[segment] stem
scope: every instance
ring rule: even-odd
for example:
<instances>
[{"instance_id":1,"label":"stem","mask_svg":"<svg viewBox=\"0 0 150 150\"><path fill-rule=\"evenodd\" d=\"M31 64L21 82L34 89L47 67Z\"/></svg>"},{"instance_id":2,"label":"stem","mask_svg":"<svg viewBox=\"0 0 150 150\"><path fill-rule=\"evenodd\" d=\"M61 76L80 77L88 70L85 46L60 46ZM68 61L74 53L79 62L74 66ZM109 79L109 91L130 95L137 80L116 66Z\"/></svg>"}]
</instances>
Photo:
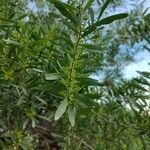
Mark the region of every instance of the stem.
<instances>
[{"instance_id":1,"label":"stem","mask_svg":"<svg viewBox=\"0 0 150 150\"><path fill-rule=\"evenodd\" d=\"M80 56L80 51L81 53L79 46L82 38L81 34L82 36L82 15L81 4L80 7L79 12L80 18L80 22L79 31L77 35L77 41L74 49L75 53L72 60L70 64L70 67L71 71L70 69L69 80L68 93L67 98L69 102L71 100L72 90L71 85L74 89L75 84L71 81L74 81L77 74L76 73L75 66L76 68L76 66L79 62L79 60L78 60Z\"/></svg>"}]
</instances>

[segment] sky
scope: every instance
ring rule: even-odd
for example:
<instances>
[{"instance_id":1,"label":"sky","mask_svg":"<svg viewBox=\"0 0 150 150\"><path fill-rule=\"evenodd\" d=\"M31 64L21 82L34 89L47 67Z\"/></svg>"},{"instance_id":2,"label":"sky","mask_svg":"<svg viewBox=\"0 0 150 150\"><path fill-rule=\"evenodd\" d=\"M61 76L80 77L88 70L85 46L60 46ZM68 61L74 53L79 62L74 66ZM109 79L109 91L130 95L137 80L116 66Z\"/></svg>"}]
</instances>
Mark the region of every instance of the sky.
<instances>
[{"instance_id":1,"label":"sky","mask_svg":"<svg viewBox=\"0 0 150 150\"><path fill-rule=\"evenodd\" d=\"M126 79L132 79L133 77L137 77L140 75L136 72L139 71L150 71L150 65L147 64L150 63L150 52L147 51L147 50L143 50L145 51L139 52L133 57L138 61L134 62L131 63L125 67L123 72L125 80Z\"/></svg>"}]
</instances>

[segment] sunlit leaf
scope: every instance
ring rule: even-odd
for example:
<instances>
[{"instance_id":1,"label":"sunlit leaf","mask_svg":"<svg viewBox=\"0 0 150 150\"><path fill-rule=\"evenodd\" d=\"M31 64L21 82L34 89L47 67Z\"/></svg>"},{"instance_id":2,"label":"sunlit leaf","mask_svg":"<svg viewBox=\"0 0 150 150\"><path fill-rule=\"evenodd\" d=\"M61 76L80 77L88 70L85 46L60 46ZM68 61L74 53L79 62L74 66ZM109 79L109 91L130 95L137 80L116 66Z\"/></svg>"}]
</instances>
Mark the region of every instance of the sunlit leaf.
<instances>
[{"instance_id":1,"label":"sunlit leaf","mask_svg":"<svg viewBox=\"0 0 150 150\"><path fill-rule=\"evenodd\" d=\"M68 104L67 99L64 99L60 104L58 107L56 112L55 115L54 119L57 120L61 117L62 117L62 116L65 112Z\"/></svg>"},{"instance_id":2,"label":"sunlit leaf","mask_svg":"<svg viewBox=\"0 0 150 150\"><path fill-rule=\"evenodd\" d=\"M19 43L19 42L11 40L12 39L3 39L4 42L6 42L6 44L11 45L17 46L21 46L22 44Z\"/></svg>"},{"instance_id":3,"label":"sunlit leaf","mask_svg":"<svg viewBox=\"0 0 150 150\"><path fill-rule=\"evenodd\" d=\"M49 73L51 74L46 74L45 76L46 80L56 80L60 78L61 77L60 74L56 73Z\"/></svg>"},{"instance_id":4,"label":"sunlit leaf","mask_svg":"<svg viewBox=\"0 0 150 150\"><path fill-rule=\"evenodd\" d=\"M72 127L74 127L75 123L75 108L74 108L70 106L68 108L68 114L69 120L71 124Z\"/></svg>"}]
</instances>

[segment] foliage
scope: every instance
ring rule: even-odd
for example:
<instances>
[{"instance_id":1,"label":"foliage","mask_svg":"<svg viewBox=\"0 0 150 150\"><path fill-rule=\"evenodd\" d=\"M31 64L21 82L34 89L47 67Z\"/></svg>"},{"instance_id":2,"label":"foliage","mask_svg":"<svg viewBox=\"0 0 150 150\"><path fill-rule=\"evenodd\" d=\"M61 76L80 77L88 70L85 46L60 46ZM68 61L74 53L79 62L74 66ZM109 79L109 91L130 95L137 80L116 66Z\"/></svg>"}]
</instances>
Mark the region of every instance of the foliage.
<instances>
[{"instance_id":1,"label":"foliage","mask_svg":"<svg viewBox=\"0 0 150 150\"><path fill-rule=\"evenodd\" d=\"M41 12L33 13L26 8L27 2L17 1L6 1L2 0L0 7L0 42L0 136L0 149L13 149L17 150L22 149L26 150L39 149L94 149L136 149L150 149L149 137L150 135L150 123L148 103L149 97L149 82L150 74L147 72L139 72L142 77L131 81L122 81L117 83L107 78L101 83L91 77L91 75L106 66L106 62L113 54L108 53L108 42L103 35L107 30L108 24L117 22L121 19L128 18L126 13L120 13L113 15L103 17L105 11L111 1L108 0L103 4L97 20L92 18L94 14L93 5L95 1L91 0L85 1L70 1L67 3L55 0L50 0L46 2L49 7L49 12L45 13L41 7ZM42 1L39 1L38 7L42 6ZM123 44L119 42L116 47ZM112 35L108 36L111 40ZM142 37L148 39L148 37L143 36ZM118 55L114 52L114 56Z\"/></svg>"}]
</instances>

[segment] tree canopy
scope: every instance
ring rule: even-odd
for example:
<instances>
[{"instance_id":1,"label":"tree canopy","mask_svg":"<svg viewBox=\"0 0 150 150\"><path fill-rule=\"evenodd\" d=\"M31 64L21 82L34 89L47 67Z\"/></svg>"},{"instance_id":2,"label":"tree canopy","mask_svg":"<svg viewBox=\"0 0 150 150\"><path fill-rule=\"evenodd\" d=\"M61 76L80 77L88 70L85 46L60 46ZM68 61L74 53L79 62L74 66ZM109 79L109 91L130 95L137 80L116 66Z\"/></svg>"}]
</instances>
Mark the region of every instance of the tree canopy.
<instances>
[{"instance_id":1,"label":"tree canopy","mask_svg":"<svg viewBox=\"0 0 150 150\"><path fill-rule=\"evenodd\" d=\"M113 13L119 6L124 4L124 1L104 0L70 0L66 1L54 0L20 1L22 0L1 0L0 3L0 149L5 150L51 150L55 149L78 150L107 150L111 149L132 150L146 150L150 149L150 84L150 72L143 71L138 71L140 77L127 80L123 78L122 70L126 64L133 61L133 57L136 52L145 49L149 51L150 37L150 16L147 9L143 8L143 3L134 7L132 11L124 11ZM142 45L138 50L130 51L130 48L139 43ZM102 81L93 78L93 75L98 73L103 77ZM36 5L31 11L31 5Z\"/></svg>"}]
</instances>

